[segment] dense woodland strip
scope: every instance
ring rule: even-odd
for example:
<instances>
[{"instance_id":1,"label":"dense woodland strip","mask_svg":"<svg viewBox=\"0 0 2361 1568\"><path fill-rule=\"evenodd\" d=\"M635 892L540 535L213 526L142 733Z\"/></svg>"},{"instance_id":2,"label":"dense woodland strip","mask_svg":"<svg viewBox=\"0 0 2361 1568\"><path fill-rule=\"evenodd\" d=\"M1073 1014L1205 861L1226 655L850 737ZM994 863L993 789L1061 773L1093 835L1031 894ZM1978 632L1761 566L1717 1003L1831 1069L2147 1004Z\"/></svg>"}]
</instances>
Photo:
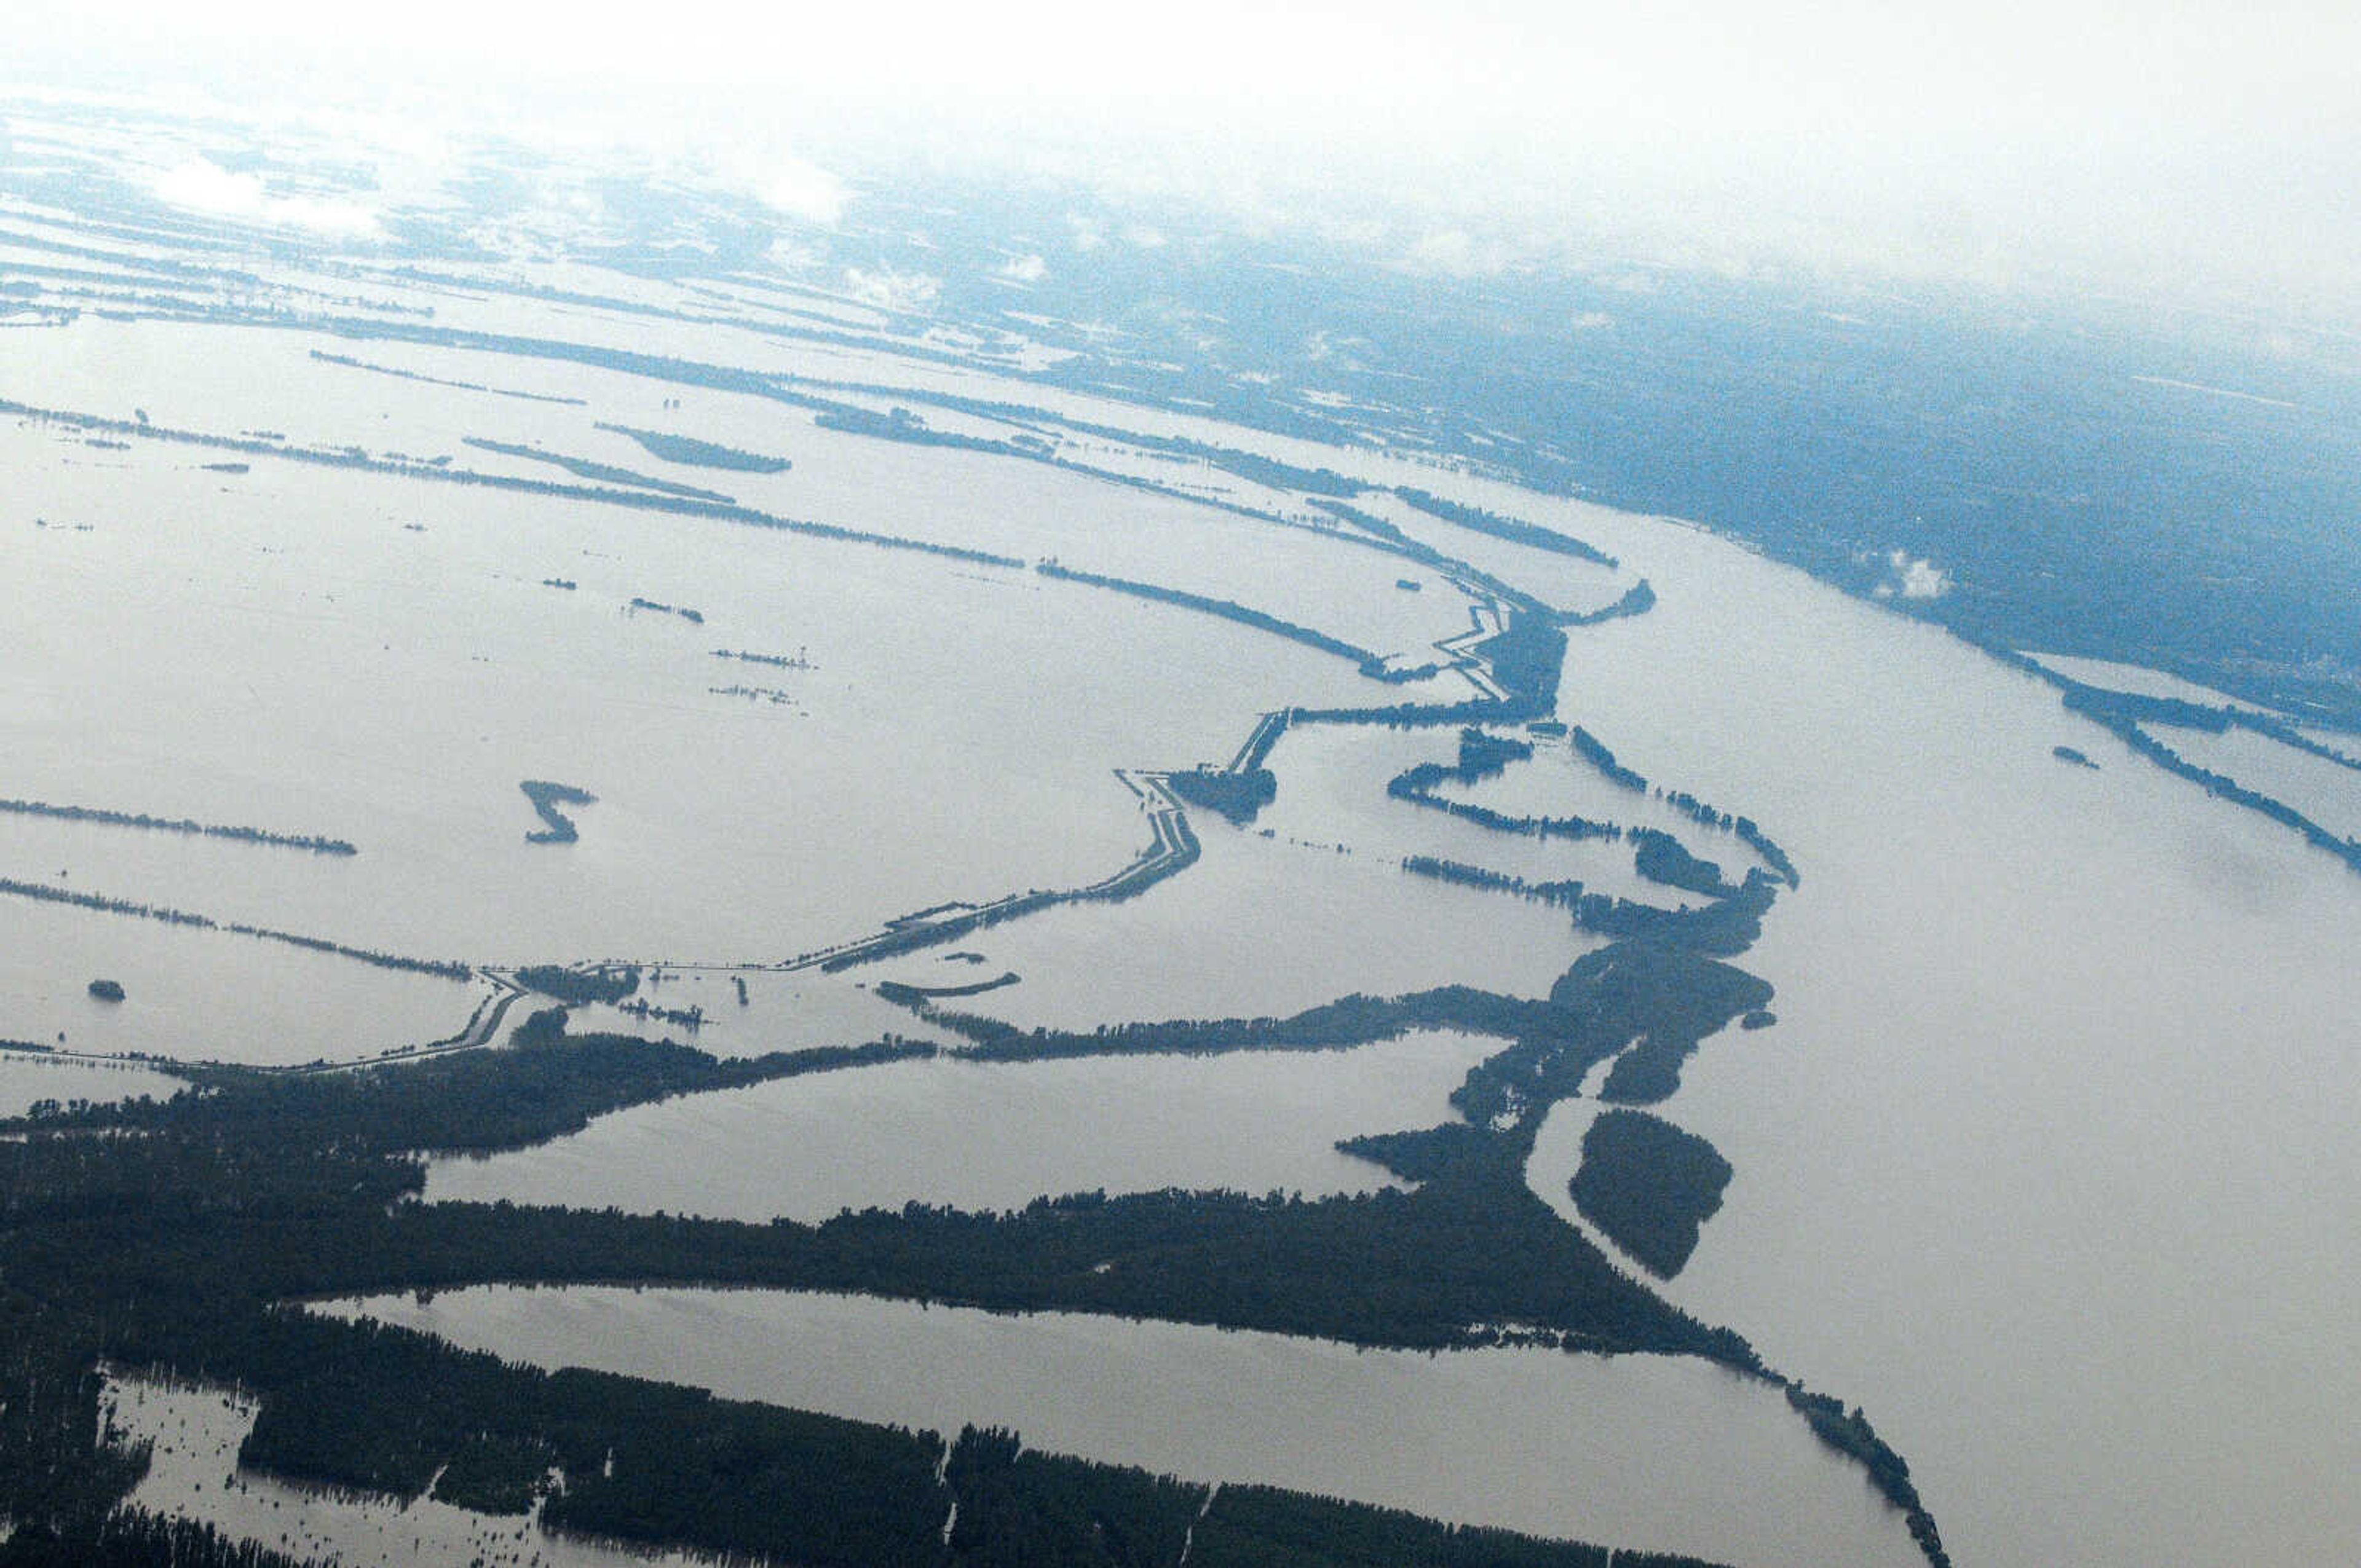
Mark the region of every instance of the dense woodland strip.
<instances>
[{"instance_id":1,"label":"dense woodland strip","mask_svg":"<svg viewBox=\"0 0 2361 1568\"><path fill-rule=\"evenodd\" d=\"M552 452L539 447L471 436L462 437L464 444L498 455L555 466L577 477L600 484L620 485L671 496L724 505L734 504L733 498L718 492L661 479L623 467Z\"/></svg>"},{"instance_id":2,"label":"dense woodland strip","mask_svg":"<svg viewBox=\"0 0 2361 1568\"><path fill-rule=\"evenodd\" d=\"M449 379L315 349L311 351L311 357L316 361L430 385L539 402L580 407L588 407L587 400L496 388L480 383Z\"/></svg>"},{"instance_id":3,"label":"dense woodland strip","mask_svg":"<svg viewBox=\"0 0 2361 1568\"><path fill-rule=\"evenodd\" d=\"M1459 527L1536 549L1584 560L1613 570L1620 565L1615 558L1574 537L1530 522L1442 498L1422 489L1396 486L1393 493L1417 510Z\"/></svg>"},{"instance_id":4,"label":"dense woodland strip","mask_svg":"<svg viewBox=\"0 0 2361 1568\"><path fill-rule=\"evenodd\" d=\"M146 814L16 799L0 799L0 812L71 821L209 837L337 856L350 856L357 853L356 847L347 840L317 836L281 833L250 827L207 824L186 818L163 818Z\"/></svg>"},{"instance_id":5,"label":"dense woodland strip","mask_svg":"<svg viewBox=\"0 0 2361 1568\"><path fill-rule=\"evenodd\" d=\"M596 429L629 437L655 457L676 464L727 471L768 475L785 472L793 467L790 460L756 454L696 438L599 422Z\"/></svg>"},{"instance_id":6,"label":"dense woodland strip","mask_svg":"<svg viewBox=\"0 0 2361 1568\"><path fill-rule=\"evenodd\" d=\"M1054 561L1038 562L1035 569L1043 576L1170 605L1251 627L1354 662L1366 677L1389 684L1411 684L1430 678L1441 671L1438 663L1406 669L1390 669L1379 655L1330 635L1227 600L1148 583L1114 577L1064 567Z\"/></svg>"},{"instance_id":7,"label":"dense woodland strip","mask_svg":"<svg viewBox=\"0 0 2361 1568\"><path fill-rule=\"evenodd\" d=\"M1438 810L1494 831L1543 839L1620 840L1625 831L1616 825L1571 815L1560 817L1514 816L1469 802L1450 799L1436 792L1446 781L1467 786L1500 776L1510 762L1530 760L1533 748L1526 741L1492 736L1471 726L1461 730L1456 761L1451 764L1431 762L1416 764L1391 778L1386 786L1389 796L1424 807Z\"/></svg>"},{"instance_id":8,"label":"dense woodland strip","mask_svg":"<svg viewBox=\"0 0 2361 1568\"><path fill-rule=\"evenodd\" d=\"M239 922L223 922L203 915L136 901L9 878L0 878L0 894L193 928L251 937L357 960L385 969L458 980L473 978L473 967L457 961L419 959Z\"/></svg>"}]
</instances>

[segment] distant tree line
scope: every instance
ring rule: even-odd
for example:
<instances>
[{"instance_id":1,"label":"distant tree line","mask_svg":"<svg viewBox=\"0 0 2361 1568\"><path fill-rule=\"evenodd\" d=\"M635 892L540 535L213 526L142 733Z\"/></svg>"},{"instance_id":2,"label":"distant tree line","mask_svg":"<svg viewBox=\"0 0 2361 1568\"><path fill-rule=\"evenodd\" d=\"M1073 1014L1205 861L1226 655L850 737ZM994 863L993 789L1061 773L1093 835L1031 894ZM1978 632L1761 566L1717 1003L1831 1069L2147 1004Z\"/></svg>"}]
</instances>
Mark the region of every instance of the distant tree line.
<instances>
[{"instance_id":1,"label":"distant tree line","mask_svg":"<svg viewBox=\"0 0 2361 1568\"><path fill-rule=\"evenodd\" d=\"M456 980L469 980L475 972L469 965L456 961L418 959L238 922L222 922L200 914L15 879L0 878L0 894L189 927L252 937L361 961L380 968Z\"/></svg>"},{"instance_id":2,"label":"distant tree line","mask_svg":"<svg viewBox=\"0 0 2361 1568\"><path fill-rule=\"evenodd\" d=\"M1438 497L1425 490L1397 486L1393 493L1418 510L1459 527L1533 548L1584 560L1612 569L1619 565L1618 560L1578 539L1524 521Z\"/></svg>"},{"instance_id":3,"label":"distant tree line","mask_svg":"<svg viewBox=\"0 0 2361 1568\"><path fill-rule=\"evenodd\" d=\"M182 834L205 836L276 847L293 848L327 855L350 856L357 853L355 846L346 840L316 836L280 833L250 827L207 824L186 818L177 819L79 806L63 806L22 799L0 799L0 812Z\"/></svg>"},{"instance_id":4,"label":"distant tree line","mask_svg":"<svg viewBox=\"0 0 2361 1568\"><path fill-rule=\"evenodd\" d=\"M697 624L702 624L705 619L701 611L692 609L686 609L636 596L628 601L629 609L661 613L675 616Z\"/></svg>"},{"instance_id":5,"label":"distant tree line","mask_svg":"<svg viewBox=\"0 0 2361 1568\"><path fill-rule=\"evenodd\" d=\"M735 499L720 493L643 475L631 469L555 453L534 446L470 436L461 438L466 445L503 455L557 466L577 478L599 484L619 485L691 500L733 506Z\"/></svg>"},{"instance_id":6,"label":"distant tree line","mask_svg":"<svg viewBox=\"0 0 2361 1568\"><path fill-rule=\"evenodd\" d=\"M1404 670L1388 667L1381 656L1335 637L1230 601L1156 585L1066 568L1053 561L1042 561L1034 569L1042 576L1156 601L1246 625L1354 662L1365 677L1389 684L1411 684L1433 677L1442 667L1433 663Z\"/></svg>"},{"instance_id":7,"label":"distant tree line","mask_svg":"<svg viewBox=\"0 0 2361 1568\"><path fill-rule=\"evenodd\" d=\"M1645 792L1650 785L1643 776L1619 762L1613 751L1590 732L1578 724L1571 728L1570 741L1573 751L1615 784L1634 792Z\"/></svg>"},{"instance_id":8,"label":"distant tree line","mask_svg":"<svg viewBox=\"0 0 2361 1568\"><path fill-rule=\"evenodd\" d=\"M677 464L729 471L767 475L785 472L793 466L789 459L768 456L686 436L644 430L600 422L595 427L599 430L627 436L659 459Z\"/></svg>"},{"instance_id":9,"label":"distant tree line","mask_svg":"<svg viewBox=\"0 0 2361 1568\"><path fill-rule=\"evenodd\" d=\"M381 375L457 389L468 390L527 400L569 406L587 407L587 400L501 389L479 383L448 379L314 349L310 356L315 361L359 369Z\"/></svg>"}]
</instances>

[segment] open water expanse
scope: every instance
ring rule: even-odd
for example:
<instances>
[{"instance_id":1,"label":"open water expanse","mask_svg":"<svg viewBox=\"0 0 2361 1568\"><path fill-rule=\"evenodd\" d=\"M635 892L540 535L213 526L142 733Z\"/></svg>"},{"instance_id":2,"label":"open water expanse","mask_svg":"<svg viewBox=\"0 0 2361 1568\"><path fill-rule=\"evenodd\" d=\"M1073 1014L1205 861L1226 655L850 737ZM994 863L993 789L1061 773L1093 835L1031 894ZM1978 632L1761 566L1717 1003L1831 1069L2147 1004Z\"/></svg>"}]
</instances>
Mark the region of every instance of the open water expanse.
<instances>
[{"instance_id":1,"label":"open water expanse","mask_svg":"<svg viewBox=\"0 0 2361 1568\"><path fill-rule=\"evenodd\" d=\"M898 1208L908 1200L980 1211L1020 1208L1038 1195L1208 1189L1319 1195L1394 1185L1379 1166L1336 1152L1334 1142L1358 1135L1430 1125L1450 1115L1447 1095L1499 1043L1455 1033L1427 1033L1349 1050L1085 1058L1016 1065L925 1058L648 1104L609 1115L575 1136L491 1158L444 1157L430 1164L425 1197L662 1212L743 1220L823 1220L846 1208Z\"/></svg>"},{"instance_id":2,"label":"open water expanse","mask_svg":"<svg viewBox=\"0 0 2361 1568\"><path fill-rule=\"evenodd\" d=\"M1871 1491L1857 1470L1819 1447L1774 1389L1697 1360L1647 1356L1595 1357L1534 1347L1431 1354L1365 1350L1321 1340L1073 1314L1004 1314L815 1292L491 1288L328 1304L317 1310L421 1329L511 1359L666 1376L723 1393L955 1435L963 1423L1013 1427L1035 1448L1091 1455L1199 1481L1255 1481L1411 1509L1433 1517L1781 1568L1839 1562L1868 1568L1918 1561L1898 1516Z\"/></svg>"},{"instance_id":3,"label":"open water expanse","mask_svg":"<svg viewBox=\"0 0 2361 1568\"><path fill-rule=\"evenodd\" d=\"M1121 902L1072 902L838 974L785 966L919 911L1100 883L1159 841L1151 773L1225 762L1271 710L1470 698L1462 672L1382 684L1268 618L1415 670L1487 615L1464 572L1380 553L1298 492L1118 434L1213 440L1554 525L1617 556L1614 569L1454 529L1382 495L1357 498L1411 535L1565 609L1597 609L1644 578L1653 610L1571 630L1556 712L1657 785L1758 821L1801 869L1740 964L1776 986L1777 1026L1710 1037L1660 1113L1717 1146L1737 1175L1668 1299L1867 1416L1901 1455L1961 1566L2345 1563L2360 1541L2361 877L2281 827L2154 768L2037 681L1912 618L1910 603L1854 600L1714 535L1394 457L1246 432L892 352L891 318L842 302L821 313L881 333L867 347L405 281L383 294L451 329L536 333L838 382L873 414L928 389L1033 405L1023 417L937 412L939 432L1041 444L1027 459L829 432L782 400L483 351L370 343L362 357L442 386L315 358L356 345L333 334L99 319L0 334L0 396L139 425L360 451L380 472L14 417L0 422L0 726L6 799L350 842L356 853L33 812L0 813L0 1036L70 1054L0 1053L0 1109L170 1091L141 1056L282 1066L350 1061L463 1036L498 987L420 968L614 960L681 965L640 999L713 1017L697 1043L729 1056L902 1035L956 1042L873 988L1016 981L941 1004L1026 1027L1289 1014L1344 996L1465 984L1533 998L1601 941L1545 904L1405 873L1420 854L1669 906L1621 843L1507 839L1386 795L1387 777L1454 753L1455 730L1296 726L1269 754L1279 797L1251 828L1191 811L1196 863ZM1757 1564L1914 1561L1899 1519L1763 1385L1699 1362L1521 1349L1416 1355L1182 1326L777 1292L470 1289L339 1305L547 1365L591 1364L883 1421L1011 1424L1038 1445L1200 1477L1292 1485L1460 1519ZM914 1200L998 1209L1078 1188L1366 1190L1389 1179L1334 1141L1445 1121L1451 1088L1497 1041L1432 1032L1342 1052L1002 1065L916 1060L632 1108L535 1150L432 1166L427 1195L767 1219ZM1532 759L1444 799L1666 829L1736 879L1760 863L1731 834L1610 785L1547 735ZM151 1473L140 1500L247 1528L255 1480L198 1502L252 1411L217 1395L129 1384L123 1410L201 1433ZM440 481L439 468L574 484L555 453L799 518L1002 561L785 532L720 516ZM2361 773L2252 734L2158 732L2188 759L2361 832ZM479 1549L479 1521L428 1515L398 1541L381 1503L344 1513L271 1491L346 1559ZM686 430L796 466L760 476L664 463L598 421ZM1588 1234L1565 1195L1588 1102L1555 1111L1527 1169L1535 1192ZM1263 624L1043 575L1049 562L1233 602ZM2074 680L2206 702L2216 695L2160 673L2044 654ZM575 843L538 843L525 779L580 788ZM678 303L672 286L596 272L600 287ZM683 1031L587 1007L573 1026Z\"/></svg>"}]
</instances>

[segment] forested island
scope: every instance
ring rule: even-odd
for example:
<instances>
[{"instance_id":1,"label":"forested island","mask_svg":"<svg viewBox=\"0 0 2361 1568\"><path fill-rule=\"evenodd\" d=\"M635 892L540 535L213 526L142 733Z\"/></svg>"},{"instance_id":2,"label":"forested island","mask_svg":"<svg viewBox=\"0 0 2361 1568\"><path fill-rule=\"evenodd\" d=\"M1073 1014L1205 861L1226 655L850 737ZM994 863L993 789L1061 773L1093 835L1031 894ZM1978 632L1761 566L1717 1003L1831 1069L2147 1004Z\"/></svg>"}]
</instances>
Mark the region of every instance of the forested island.
<instances>
[{"instance_id":1,"label":"forested island","mask_svg":"<svg viewBox=\"0 0 2361 1568\"><path fill-rule=\"evenodd\" d=\"M526 795L545 827L526 832L527 842L552 844L569 844L578 840L579 834L571 817L560 807L595 805L597 796L578 788L551 781L525 780L518 787Z\"/></svg>"},{"instance_id":2,"label":"forested island","mask_svg":"<svg viewBox=\"0 0 2361 1568\"><path fill-rule=\"evenodd\" d=\"M686 436L644 430L600 422L595 429L625 435L659 458L680 465L763 475L782 473L793 467L788 459L770 457Z\"/></svg>"}]
</instances>

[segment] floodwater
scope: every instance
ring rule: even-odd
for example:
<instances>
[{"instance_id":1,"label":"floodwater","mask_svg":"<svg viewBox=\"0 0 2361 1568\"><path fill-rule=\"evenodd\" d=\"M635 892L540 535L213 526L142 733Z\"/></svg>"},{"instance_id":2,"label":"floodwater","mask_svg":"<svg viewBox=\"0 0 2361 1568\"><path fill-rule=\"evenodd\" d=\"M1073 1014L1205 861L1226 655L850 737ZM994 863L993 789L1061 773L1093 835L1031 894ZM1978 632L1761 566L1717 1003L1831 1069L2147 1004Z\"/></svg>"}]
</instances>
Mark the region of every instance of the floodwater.
<instances>
[{"instance_id":1,"label":"floodwater","mask_svg":"<svg viewBox=\"0 0 2361 1568\"><path fill-rule=\"evenodd\" d=\"M1354 992L1391 995L1457 982L1524 996L1542 995L1577 956L1598 943L1575 931L1565 912L1538 903L1411 875L1395 860L1352 853L1335 842L1267 839L1202 812L1191 815L1203 853L1190 870L1120 904L1071 904L962 938L960 945L985 955L977 975L1016 971L1024 981L949 1004L1019 1025L1087 1029L1099 1023L1179 1018L1284 1016ZM880 975L909 977L881 964Z\"/></svg>"},{"instance_id":2,"label":"floodwater","mask_svg":"<svg viewBox=\"0 0 2361 1568\"><path fill-rule=\"evenodd\" d=\"M0 947L0 1016L7 1036L76 1053L281 1066L356 1059L458 1035L491 992L484 982L393 970L247 935L198 928L29 899L0 898L10 939ZM111 1003L90 995L89 983L109 978L124 987L124 1000Z\"/></svg>"},{"instance_id":3,"label":"floodwater","mask_svg":"<svg viewBox=\"0 0 2361 1568\"><path fill-rule=\"evenodd\" d=\"M1379 1167L1336 1152L1334 1142L1357 1135L1431 1125L1452 1115L1447 1095L1500 1041L1436 1031L1345 1050L1081 1058L1016 1065L922 1058L640 1105L597 1120L583 1132L528 1149L485 1158L445 1157L429 1162L425 1199L493 1201L682 1213L738 1220L824 1219L845 1208L897 1208L909 1200L973 1210L1019 1209L1036 1196L1099 1190L1113 1193L1175 1188L1323 1195L1395 1185Z\"/></svg>"},{"instance_id":4,"label":"floodwater","mask_svg":"<svg viewBox=\"0 0 2361 1568\"><path fill-rule=\"evenodd\" d=\"M2045 652L2028 654L2037 663L2058 674L2084 685L2125 694L2184 701L2205 707L2227 707L2265 714L2268 709L2168 673L2119 662Z\"/></svg>"},{"instance_id":5,"label":"floodwater","mask_svg":"<svg viewBox=\"0 0 2361 1568\"><path fill-rule=\"evenodd\" d=\"M352 1568L426 1563L510 1562L548 1568L647 1568L708 1563L717 1560L683 1552L658 1554L571 1535L544 1535L533 1517L485 1515L426 1497L405 1505L391 1497L299 1486L237 1465L237 1453L259 1413L250 1399L228 1389L121 1374L110 1376L101 1410L126 1443L152 1442L150 1468L126 1501L131 1508L206 1523L233 1541L255 1542L301 1560L326 1560Z\"/></svg>"},{"instance_id":6,"label":"floodwater","mask_svg":"<svg viewBox=\"0 0 2361 1568\"><path fill-rule=\"evenodd\" d=\"M415 1328L511 1359L664 1377L723 1394L953 1434L966 1422L1015 1428L1029 1445L1205 1481L1260 1482L1539 1534L1688 1553L1747 1567L1905 1564L1918 1560L1898 1515L1870 1491L1859 1469L1823 1450L1775 1389L1695 1358L1587 1356L1533 1347L1432 1354L1366 1350L1317 1339L1072 1314L998 1314L864 1297L785 1291L487 1288L327 1304L315 1310Z\"/></svg>"},{"instance_id":7,"label":"floodwater","mask_svg":"<svg viewBox=\"0 0 2361 1568\"><path fill-rule=\"evenodd\" d=\"M114 1061L85 1061L13 1050L0 1051L0 1119L25 1114L35 1103L51 1100L62 1105L78 1100L96 1103L147 1098L167 1100L185 1086L185 1080L145 1066Z\"/></svg>"},{"instance_id":8,"label":"floodwater","mask_svg":"<svg viewBox=\"0 0 2361 1568\"><path fill-rule=\"evenodd\" d=\"M1656 586L1656 611L1573 633L1561 707L1652 779L1757 819L1805 870L1743 965L1778 986L1779 1028L1708 1041L1667 1113L1719 1146L1738 1173L1672 1299L1868 1414L1903 1454L1962 1564L2348 1562L2361 1535L2360 1294L2349 1239L2361 1232L2361 880L2285 829L2149 767L2033 678L1692 529L1529 496L1441 470L1239 434L1192 415L1115 415L1557 522ZM423 957L773 961L933 903L1093 882L1139 852L1148 825L1110 770L1225 758L1268 707L1392 700L1337 661L1252 631L1004 571L637 512L282 464L212 474L199 448L99 449L60 431L1 429L0 599L13 642L0 688L12 795L353 839L353 861L90 826L11 822L1 872ZM1462 981L1533 995L1587 945L1539 905L1411 880L1358 838L1378 817L1290 817L1290 739L1271 839L1201 819L1203 862L1126 905L1059 908L970 943L1023 982L963 1004L1027 1024L1294 1010L1346 992ZM8 1033L120 1050L300 1061L452 1032L478 992L379 970L263 943L12 901ZM193 337L139 328L85 356L89 323L0 337L0 392L167 423L274 422L296 436L440 455L473 433L532 438L656 472L646 455L562 444L591 415L649 426L660 389L487 356L489 384L598 390L588 411L439 390L309 362L295 334L192 355ZM1087 480L827 434L745 400L696 394L698 433L798 461L764 496L793 514L1033 551L1071 536L1076 565L1149 562L1177 509ZM1190 583L1345 635L1402 610L1423 637L1447 596L1362 573L1273 582L1193 513L1170 557ZM1106 420L1104 404L968 371L711 328L666 330L683 353L1020 400ZM588 788L579 845L526 846L525 777ZM1491 1475L1524 1463L1524 1429L1490 1409L1442 1446ZM1678 1393L1640 1383L1585 1391L1598 1432L1647 1425ZM450 323L548 327L545 306L435 295ZM579 1295L580 1338L631 1330L643 1298ZM1377 1449L1283 1421L1272 1464ZM2212 700L2154 674L2049 660L2078 678ZM1673 1474L1741 1415L1719 1407L1670 1446ZM794 673L712 660L715 646L811 656ZM1209 1350L1132 1334L1180 1378ZM652 1331L642 1350L683 1365L697 1336ZM1362 1432L1425 1431L1416 1412L1378 1406ZM129 1001L103 1013L82 988L99 974L124 980ZM1123 499L1124 531L1092 537L1104 496ZM705 622L628 609L633 597L698 609ZM979 1413L1055 1430L1021 1400ZM2100 773L2059 764L2055 744L2088 751ZM974 1329L948 1363L989 1360ZM666 471L734 494L740 477Z\"/></svg>"},{"instance_id":9,"label":"floodwater","mask_svg":"<svg viewBox=\"0 0 2361 1568\"><path fill-rule=\"evenodd\" d=\"M2224 776L2294 808L2339 838L2361 838L2361 768L2310 754L2252 731L2235 729L2221 734L2159 726L2149 732L2191 763ZM2335 737L2323 743L2336 751ZM2353 738L2342 737L2348 748Z\"/></svg>"},{"instance_id":10,"label":"floodwater","mask_svg":"<svg viewBox=\"0 0 2361 1568\"><path fill-rule=\"evenodd\" d=\"M1656 613L1575 634L1567 676L1588 722L1634 767L1758 819L1805 870L1741 965L1777 985L1778 1028L1708 1041L1666 1113L1714 1143L1737 1168L1722 1210L1669 1295L1690 1311L1744 1332L1773 1365L1858 1403L1906 1459L1957 1562L2004 1568L2057 1562L2312 1564L2349 1559L2361 1535L2361 1435L2350 1402L2361 1376L2361 1285L2348 1241L2361 1232L2361 879L2282 828L2171 778L2059 706L2056 693L1930 629L1846 598L1703 533L1566 506L1573 529L1644 566L1662 596ZM2103 772L2065 767L2048 754L2060 742L2089 752Z\"/></svg>"},{"instance_id":11,"label":"floodwater","mask_svg":"<svg viewBox=\"0 0 2361 1568\"><path fill-rule=\"evenodd\" d=\"M1495 830L1387 794L1389 780L1419 762L1455 763L1460 732L1454 727L1406 731L1378 727L1298 723L1284 734L1268 756L1279 791L1255 824L1290 842L1344 846L1357 857L1380 857L1394 864L1410 856L1436 857L1537 882L1580 880L1587 891L1659 905L1685 902L1681 895L1637 876L1631 845L1622 840L1548 839ZM1752 860L1734 839L1706 834L1655 801L1616 789L1587 767L1571 764L1563 744L1543 741L1532 761L1510 763L1504 776L1468 786L1448 780L1433 791L1441 799L1469 802L1515 816L1580 816L1620 826L1654 826L1687 839L1701 853L1719 858L1737 876Z\"/></svg>"}]
</instances>

